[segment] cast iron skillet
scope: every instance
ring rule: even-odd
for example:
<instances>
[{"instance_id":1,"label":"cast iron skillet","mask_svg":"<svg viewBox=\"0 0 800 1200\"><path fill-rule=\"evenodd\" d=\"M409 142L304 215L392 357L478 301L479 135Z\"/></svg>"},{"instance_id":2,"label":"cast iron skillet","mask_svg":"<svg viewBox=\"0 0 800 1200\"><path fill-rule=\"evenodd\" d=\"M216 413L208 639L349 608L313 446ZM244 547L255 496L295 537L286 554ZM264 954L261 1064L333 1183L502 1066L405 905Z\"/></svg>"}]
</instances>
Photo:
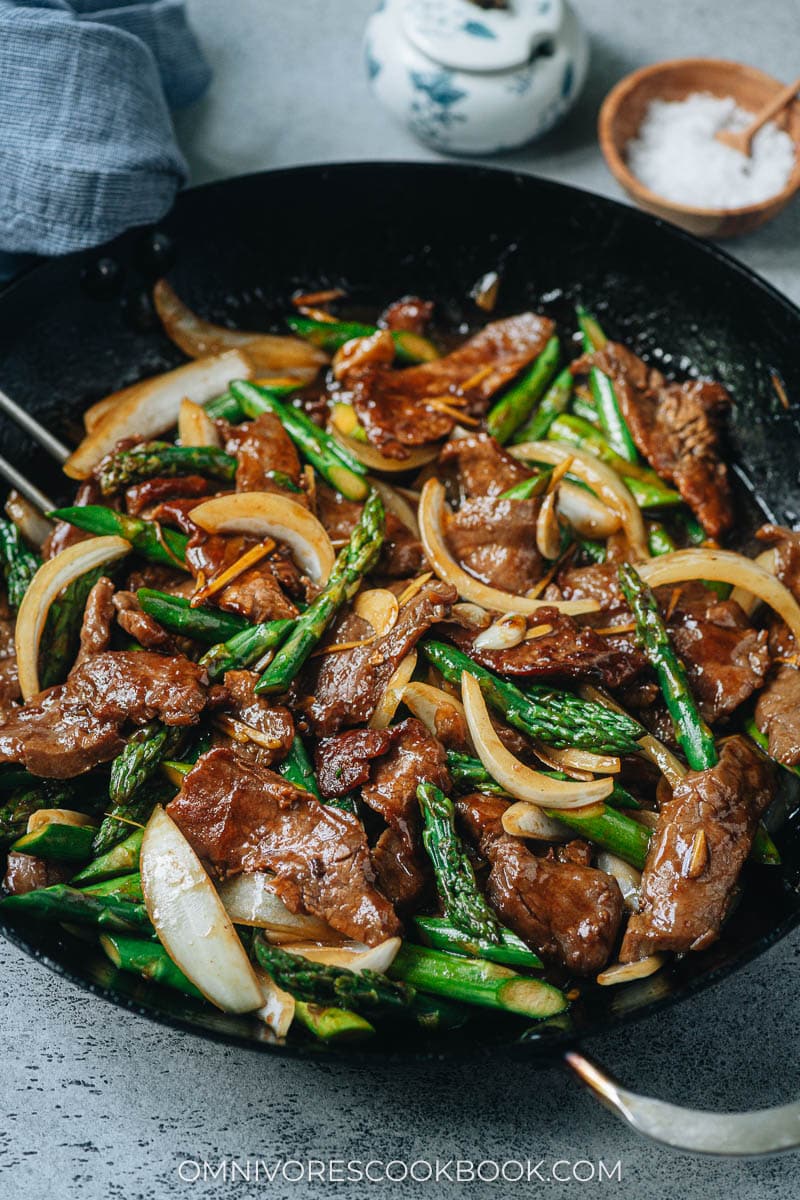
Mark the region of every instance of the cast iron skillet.
<instances>
[{"instance_id":1,"label":"cast iron skillet","mask_svg":"<svg viewBox=\"0 0 800 1200\"><path fill-rule=\"evenodd\" d=\"M447 323L474 322L479 315L467 296L476 279L491 268L502 272L499 315L533 307L572 323L573 304L583 297L610 331L669 372L706 374L726 383L736 400L730 427L730 450L751 501L743 503L742 526L752 528L761 514L791 525L800 523L798 409L783 409L770 376L778 374L789 397L800 397L800 313L769 286L720 252L640 212L580 191L531 177L463 165L379 163L308 167L243 177L186 192L157 231L132 231L105 248L41 265L0 295L0 385L67 442L77 441L83 409L109 391L178 364L182 357L160 332L147 297L154 278L167 272L181 297L209 318L252 329L279 327L293 289L343 284L355 301L376 305L409 292L433 298ZM584 1035L598 1033L692 994L747 962L800 923L800 837L793 795L785 795L776 821L784 865L781 869L752 868L744 901L715 946L636 984L604 990L589 984L566 1018L521 1030L518 1023L483 1020L459 1036L375 1043L359 1054L430 1058L455 1055L490 1056L504 1050L537 1058L563 1053ZM16 923L5 931L12 941L83 987L165 1023L277 1052L334 1055L308 1043L278 1047L254 1021L207 1011L173 994L116 972L89 944L36 925ZM731 1117L698 1119L622 1092L573 1050L571 1064L634 1125L669 1142L711 1152L756 1152L785 1147L800 1131L797 1115L762 1122L732 1129ZM66 491L57 471L14 426L1 422L0 450L57 498Z\"/></svg>"}]
</instances>

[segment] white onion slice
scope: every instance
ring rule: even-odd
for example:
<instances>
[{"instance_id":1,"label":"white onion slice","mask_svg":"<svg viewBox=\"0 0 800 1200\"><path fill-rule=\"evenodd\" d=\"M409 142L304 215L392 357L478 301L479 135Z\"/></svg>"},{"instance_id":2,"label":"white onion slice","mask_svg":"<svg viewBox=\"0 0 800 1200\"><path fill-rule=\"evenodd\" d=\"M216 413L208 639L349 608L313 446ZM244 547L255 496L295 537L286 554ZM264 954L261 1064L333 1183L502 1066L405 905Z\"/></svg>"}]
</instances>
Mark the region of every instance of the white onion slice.
<instances>
[{"instance_id":1,"label":"white onion slice","mask_svg":"<svg viewBox=\"0 0 800 1200\"><path fill-rule=\"evenodd\" d=\"M538 441L512 446L509 451L516 457L524 461L535 461L558 464L570 458L570 472L585 482L620 518L633 554L643 560L650 558L646 532L641 512L628 488L616 472L589 453L576 448L549 441Z\"/></svg>"},{"instance_id":2,"label":"white onion slice","mask_svg":"<svg viewBox=\"0 0 800 1200\"><path fill-rule=\"evenodd\" d=\"M635 962L627 963L615 963L608 967L596 977L596 982L602 986L611 986L631 982L648 977L660 970L666 960L664 954L653 954Z\"/></svg>"},{"instance_id":3,"label":"white onion slice","mask_svg":"<svg viewBox=\"0 0 800 1200\"><path fill-rule=\"evenodd\" d=\"M396 623L399 613L398 597L388 589L378 588L359 591L353 603L353 612L372 627L374 639L389 633Z\"/></svg>"},{"instance_id":4,"label":"white onion slice","mask_svg":"<svg viewBox=\"0 0 800 1200\"><path fill-rule=\"evenodd\" d=\"M417 651L412 651L402 659L388 681L386 687L368 724L371 729L383 729L388 728L402 700L405 686L410 682L417 664Z\"/></svg>"},{"instance_id":5,"label":"white onion slice","mask_svg":"<svg viewBox=\"0 0 800 1200\"><path fill-rule=\"evenodd\" d=\"M259 1009L265 1004L262 988L234 927L210 879L194 851L178 827L161 806L157 804L146 826L142 842L140 868L146 909L161 942L174 962L211 1003L225 1011L243 1013Z\"/></svg>"},{"instance_id":6,"label":"white onion slice","mask_svg":"<svg viewBox=\"0 0 800 1200\"><path fill-rule=\"evenodd\" d=\"M181 402L187 396L198 404L205 404L223 392L234 379L250 379L253 373L250 362L238 351L233 350L213 357L199 359L176 369L141 381L110 398L96 423L64 465L66 474L75 479L87 478L98 461L113 449L120 438L135 437L145 440L161 435L176 425Z\"/></svg>"},{"instance_id":7,"label":"white onion slice","mask_svg":"<svg viewBox=\"0 0 800 1200\"><path fill-rule=\"evenodd\" d=\"M489 610L501 612L532 613L543 607L554 607L565 613L573 615L597 611L600 605L594 600L568 601L548 601L520 596L491 587L479 581L462 568L453 557L446 543L443 526L445 512L444 487L438 479L432 478L425 483L421 494L418 514L421 537L426 555L439 577L457 588L460 596Z\"/></svg>"},{"instance_id":8,"label":"white onion slice","mask_svg":"<svg viewBox=\"0 0 800 1200\"><path fill-rule=\"evenodd\" d=\"M295 1011L295 1000L293 996L279 987L267 972L261 968L255 967L255 973L262 990L264 1002L262 1006L256 1010L254 1015L264 1022L279 1037L285 1037L294 1019Z\"/></svg>"},{"instance_id":9,"label":"white onion slice","mask_svg":"<svg viewBox=\"0 0 800 1200\"><path fill-rule=\"evenodd\" d=\"M626 907L631 911L638 911L642 873L639 870L616 855L606 850L597 853L597 867L616 879L621 891Z\"/></svg>"},{"instance_id":10,"label":"white onion slice","mask_svg":"<svg viewBox=\"0 0 800 1200\"><path fill-rule=\"evenodd\" d=\"M254 872L239 875L225 881L218 888L219 897L232 921L236 923L264 929L271 940L280 939L341 943L341 936L318 917L292 913L272 889L274 877L268 873Z\"/></svg>"},{"instance_id":11,"label":"white onion slice","mask_svg":"<svg viewBox=\"0 0 800 1200\"><path fill-rule=\"evenodd\" d=\"M25 702L40 691L38 664L40 643L50 607L65 587L89 571L114 561L130 553L131 545L118 536L104 536L87 539L69 546L59 554L43 563L34 576L19 607L15 631L15 643L20 691Z\"/></svg>"},{"instance_id":12,"label":"white onion slice","mask_svg":"<svg viewBox=\"0 0 800 1200\"><path fill-rule=\"evenodd\" d=\"M790 591L762 565L740 554L726 550L703 548L689 548L662 555L637 568L641 577L652 587L698 579L729 583L754 595L771 607L782 617L796 638L800 641L800 607Z\"/></svg>"},{"instance_id":13,"label":"white onion slice","mask_svg":"<svg viewBox=\"0 0 800 1200\"><path fill-rule=\"evenodd\" d=\"M5 512L16 526L23 537L28 543L38 549L52 532L54 527L52 522L45 518L36 507L16 490L12 490L8 495L5 506Z\"/></svg>"},{"instance_id":14,"label":"white onion slice","mask_svg":"<svg viewBox=\"0 0 800 1200\"><path fill-rule=\"evenodd\" d=\"M576 835L560 822L549 816L537 805L524 801L519 801L507 807L502 816L503 831L513 836L548 842L562 842L570 840Z\"/></svg>"},{"instance_id":15,"label":"white onion slice","mask_svg":"<svg viewBox=\"0 0 800 1200\"><path fill-rule=\"evenodd\" d=\"M419 527L415 510L404 496L396 489L389 484L375 476L369 476L369 483L380 495L387 512L391 512L412 534L415 538L419 539Z\"/></svg>"},{"instance_id":16,"label":"white onion slice","mask_svg":"<svg viewBox=\"0 0 800 1200\"><path fill-rule=\"evenodd\" d=\"M191 510L192 521L206 532L214 534L235 533L248 534L261 539L269 536L288 545L297 563L318 587L326 583L335 560L335 553L327 532L317 518L298 502L277 493L261 492L242 492L211 498Z\"/></svg>"},{"instance_id":17,"label":"white onion slice","mask_svg":"<svg viewBox=\"0 0 800 1200\"><path fill-rule=\"evenodd\" d=\"M27 822L26 832L30 833L46 825L53 824L68 825L78 827L94 827L97 823L94 819L86 814L73 810L56 808L38 810L30 815Z\"/></svg>"},{"instance_id":18,"label":"white onion slice","mask_svg":"<svg viewBox=\"0 0 800 1200\"><path fill-rule=\"evenodd\" d=\"M368 442L363 442L344 435L331 423L327 429L334 439L371 471L379 471L387 473L395 473L411 471L428 464L436 458L440 448L439 444L428 444L417 447L408 447L408 456L402 459L389 458Z\"/></svg>"},{"instance_id":19,"label":"white onion slice","mask_svg":"<svg viewBox=\"0 0 800 1200\"><path fill-rule=\"evenodd\" d=\"M523 641L527 632L527 622L523 614L507 613L482 630L475 639L474 646L475 650L500 650L513 648Z\"/></svg>"},{"instance_id":20,"label":"white onion slice","mask_svg":"<svg viewBox=\"0 0 800 1200\"><path fill-rule=\"evenodd\" d=\"M401 938L393 937L371 948L358 942L346 942L340 946L322 946L312 943L286 943L281 947L286 951L304 958L310 961L347 969L357 973L368 970L384 974L389 970L401 946Z\"/></svg>"},{"instance_id":21,"label":"white onion slice","mask_svg":"<svg viewBox=\"0 0 800 1200\"><path fill-rule=\"evenodd\" d=\"M621 762L619 757L610 755L601 755L575 748L558 749L537 744L536 751L549 764L555 765L556 769L560 768L598 774L615 774L621 771Z\"/></svg>"},{"instance_id":22,"label":"white onion slice","mask_svg":"<svg viewBox=\"0 0 800 1200\"><path fill-rule=\"evenodd\" d=\"M462 699L469 728L478 755L488 772L511 796L553 809L571 809L584 807L606 799L613 790L613 780L600 779L589 782L572 780L564 781L555 780L521 762L505 748L492 724L478 681L466 671L462 673Z\"/></svg>"},{"instance_id":23,"label":"white onion slice","mask_svg":"<svg viewBox=\"0 0 800 1200\"><path fill-rule=\"evenodd\" d=\"M730 599L738 603L747 616L752 615L759 603L759 598L743 588L735 587L731 594ZM771 574L776 575L777 555L777 548L773 546L757 555L752 561L762 567Z\"/></svg>"},{"instance_id":24,"label":"white onion slice","mask_svg":"<svg viewBox=\"0 0 800 1200\"><path fill-rule=\"evenodd\" d=\"M551 492L543 498L536 520L536 545L542 557L548 560L556 560L561 550L561 532L556 509L557 497L557 492Z\"/></svg>"},{"instance_id":25,"label":"white onion slice","mask_svg":"<svg viewBox=\"0 0 800 1200\"><path fill-rule=\"evenodd\" d=\"M186 446L207 446L218 447L222 444L218 431L214 422L201 405L185 397L181 402L178 417L178 438L181 445Z\"/></svg>"},{"instance_id":26,"label":"white onion slice","mask_svg":"<svg viewBox=\"0 0 800 1200\"><path fill-rule=\"evenodd\" d=\"M464 708L460 700L439 688L420 682L411 682L404 687L402 698L403 702L416 718L421 721L432 734L447 744L447 733L450 728L463 728L466 749L472 749L472 743L467 724ZM452 749L461 749L453 744Z\"/></svg>"},{"instance_id":27,"label":"white onion slice","mask_svg":"<svg viewBox=\"0 0 800 1200\"><path fill-rule=\"evenodd\" d=\"M558 490L557 508L559 513L573 528L580 536L595 539L606 539L619 530L622 523L619 513L611 509L593 494L565 480L560 483Z\"/></svg>"}]
</instances>

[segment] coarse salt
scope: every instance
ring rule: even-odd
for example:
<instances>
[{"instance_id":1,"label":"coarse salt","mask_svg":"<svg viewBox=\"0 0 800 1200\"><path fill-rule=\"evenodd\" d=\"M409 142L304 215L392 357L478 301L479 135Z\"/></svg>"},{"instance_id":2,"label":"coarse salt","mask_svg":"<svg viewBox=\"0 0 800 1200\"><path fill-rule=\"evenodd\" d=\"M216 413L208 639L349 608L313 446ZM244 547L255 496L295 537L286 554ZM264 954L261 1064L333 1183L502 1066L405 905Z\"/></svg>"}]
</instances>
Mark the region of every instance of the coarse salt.
<instances>
[{"instance_id":1,"label":"coarse salt","mask_svg":"<svg viewBox=\"0 0 800 1200\"><path fill-rule=\"evenodd\" d=\"M722 129L742 130L752 121L754 115L737 105L733 98L719 98L706 93L693 93L681 101L654 100L649 106L636 137L626 147L627 162L634 175L651 191L672 202L702 208L736 209L764 201L780 192L788 182L795 163L796 152L792 137L770 121L754 136L750 158L718 141L714 135Z\"/></svg>"}]
</instances>

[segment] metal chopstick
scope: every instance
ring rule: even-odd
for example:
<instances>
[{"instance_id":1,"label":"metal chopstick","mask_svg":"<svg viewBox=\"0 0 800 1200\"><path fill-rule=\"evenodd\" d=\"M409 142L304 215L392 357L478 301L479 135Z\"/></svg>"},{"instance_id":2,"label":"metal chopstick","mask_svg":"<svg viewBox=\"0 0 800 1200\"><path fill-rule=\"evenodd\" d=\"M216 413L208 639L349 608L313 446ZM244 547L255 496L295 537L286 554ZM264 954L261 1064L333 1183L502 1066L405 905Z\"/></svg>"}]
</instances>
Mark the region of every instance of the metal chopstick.
<instances>
[{"instance_id":1,"label":"metal chopstick","mask_svg":"<svg viewBox=\"0 0 800 1200\"><path fill-rule=\"evenodd\" d=\"M0 455L0 474L8 483L22 494L44 514L48 513L56 507L53 501L7 460L4 456Z\"/></svg>"},{"instance_id":2,"label":"metal chopstick","mask_svg":"<svg viewBox=\"0 0 800 1200\"><path fill-rule=\"evenodd\" d=\"M68 447L52 434L32 416L0 389L0 410L4 411L18 425L31 435L59 464L63 464L72 452ZM23 491L22 487L17 484L19 490Z\"/></svg>"}]
</instances>

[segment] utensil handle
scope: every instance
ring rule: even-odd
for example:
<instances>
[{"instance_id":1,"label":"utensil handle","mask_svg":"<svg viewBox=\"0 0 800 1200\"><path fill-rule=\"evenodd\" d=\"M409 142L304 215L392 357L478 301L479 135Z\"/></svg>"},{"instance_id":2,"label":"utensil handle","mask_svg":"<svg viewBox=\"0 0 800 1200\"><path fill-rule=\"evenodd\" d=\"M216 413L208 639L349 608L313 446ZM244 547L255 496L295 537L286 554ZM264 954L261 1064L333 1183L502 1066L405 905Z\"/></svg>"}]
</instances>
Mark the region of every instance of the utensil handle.
<instances>
[{"instance_id":1,"label":"utensil handle","mask_svg":"<svg viewBox=\"0 0 800 1200\"><path fill-rule=\"evenodd\" d=\"M778 1153L800 1148L800 1102L750 1112L716 1113L679 1106L638 1094L621 1086L598 1065L576 1050L565 1053L565 1062L601 1102L638 1133L675 1149L700 1154L733 1157L749 1157Z\"/></svg>"},{"instance_id":2,"label":"utensil handle","mask_svg":"<svg viewBox=\"0 0 800 1200\"><path fill-rule=\"evenodd\" d=\"M792 101L800 89L800 77L784 88L758 114L756 118L747 128L748 135L753 135L769 120L778 113Z\"/></svg>"}]
</instances>

